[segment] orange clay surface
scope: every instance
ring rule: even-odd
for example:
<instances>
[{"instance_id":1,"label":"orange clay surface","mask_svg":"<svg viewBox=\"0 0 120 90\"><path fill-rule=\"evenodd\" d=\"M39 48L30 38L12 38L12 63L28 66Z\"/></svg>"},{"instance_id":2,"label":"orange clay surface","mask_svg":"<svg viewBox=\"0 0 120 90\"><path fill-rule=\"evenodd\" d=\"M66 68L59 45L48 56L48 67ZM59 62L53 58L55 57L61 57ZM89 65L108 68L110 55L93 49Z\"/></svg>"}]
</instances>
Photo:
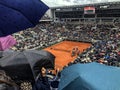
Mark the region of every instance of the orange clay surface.
<instances>
[{"instance_id":1,"label":"orange clay surface","mask_svg":"<svg viewBox=\"0 0 120 90\"><path fill-rule=\"evenodd\" d=\"M62 68L70 62L74 60L74 59L78 56L76 55L72 57L71 54L72 50L74 47L78 47L80 51L80 53L84 52L82 51L88 48L88 47L92 45L89 43L78 42L68 41L63 41L54 45L44 49L45 50L49 51L50 52L54 55L55 55L56 59L55 57L55 69L56 69L60 68L58 69L62 70Z\"/></svg>"}]
</instances>

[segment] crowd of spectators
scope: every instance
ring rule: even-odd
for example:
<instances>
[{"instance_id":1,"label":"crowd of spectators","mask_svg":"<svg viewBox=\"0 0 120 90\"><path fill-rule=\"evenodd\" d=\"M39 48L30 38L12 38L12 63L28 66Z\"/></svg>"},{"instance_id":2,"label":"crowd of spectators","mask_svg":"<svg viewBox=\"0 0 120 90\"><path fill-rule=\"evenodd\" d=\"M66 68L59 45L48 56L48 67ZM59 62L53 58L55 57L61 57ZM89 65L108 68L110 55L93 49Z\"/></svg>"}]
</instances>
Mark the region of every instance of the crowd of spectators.
<instances>
[{"instance_id":1,"label":"crowd of spectators","mask_svg":"<svg viewBox=\"0 0 120 90\"><path fill-rule=\"evenodd\" d=\"M96 29L92 29L86 32L87 33L89 34L87 35L90 39L91 38L95 40L92 40L92 46L87 49L76 58L74 62L70 62L68 65L68 66L76 63L87 63L95 61L99 63L108 65L113 66L118 66L119 68L120 64L120 32L119 28L116 28L111 25L97 25L97 28ZM87 30L86 28L85 30Z\"/></svg>"},{"instance_id":2,"label":"crowd of spectators","mask_svg":"<svg viewBox=\"0 0 120 90\"><path fill-rule=\"evenodd\" d=\"M13 35L16 39L17 40L17 44L13 47L11 48L14 50L23 50L30 49L43 48L49 46L53 44L61 41L67 39L71 40L84 41L91 41L92 38L88 38L91 37L87 35L89 35L89 33L85 33L89 31L89 27L86 28L86 26L82 27L81 28L80 30L75 26L59 24L52 23L50 24L40 24L38 25L34 28L30 28L27 30L22 31L14 34Z\"/></svg>"},{"instance_id":3,"label":"crowd of spectators","mask_svg":"<svg viewBox=\"0 0 120 90\"><path fill-rule=\"evenodd\" d=\"M92 42L92 46L86 50L81 54L76 59L73 63L81 62L82 63L96 61L100 63L103 63L111 65L115 65L119 66L117 62L120 62L120 41L120 30L113 25L104 24L92 25L94 24L78 25L74 24L74 25L63 23L42 23L44 24L40 24L33 28L30 28L27 30L22 31L13 35L16 38L17 42L17 44L11 49L18 50L33 49L44 48L54 44L62 41L63 40L70 40L88 42Z\"/></svg>"},{"instance_id":4,"label":"crowd of spectators","mask_svg":"<svg viewBox=\"0 0 120 90\"><path fill-rule=\"evenodd\" d=\"M17 44L13 47L11 48L14 50L21 50L32 49L43 48L53 44L61 40L62 40L62 38L59 31L61 29L58 27L53 26L50 24L40 24L38 25L34 28L31 29L31 28L27 30L22 31L18 33L12 35L16 38L17 42Z\"/></svg>"}]
</instances>

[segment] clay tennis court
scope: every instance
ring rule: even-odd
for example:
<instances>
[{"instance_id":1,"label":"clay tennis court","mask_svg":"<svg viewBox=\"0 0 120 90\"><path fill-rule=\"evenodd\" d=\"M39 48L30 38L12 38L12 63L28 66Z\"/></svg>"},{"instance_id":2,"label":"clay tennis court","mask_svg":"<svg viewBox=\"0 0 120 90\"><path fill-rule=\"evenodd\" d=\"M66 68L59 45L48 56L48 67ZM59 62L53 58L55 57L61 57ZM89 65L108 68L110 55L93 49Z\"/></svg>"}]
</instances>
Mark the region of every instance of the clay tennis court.
<instances>
[{"instance_id":1,"label":"clay tennis court","mask_svg":"<svg viewBox=\"0 0 120 90\"><path fill-rule=\"evenodd\" d=\"M78 55L76 55L72 57L71 54L72 51L74 47L78 47L80 51L80 53L84 51L83 50L87 49L90 45L91 47L91 44L89 43L78 42L68 41L63 41L61 42L56 44L45 49L46 50L50 52L54 55L55 55L56 59L55 60L55 69L60 68L58 69L62 70L62 68L70 62L74 60L77 56Z\"/></svg>"}]
</instances>

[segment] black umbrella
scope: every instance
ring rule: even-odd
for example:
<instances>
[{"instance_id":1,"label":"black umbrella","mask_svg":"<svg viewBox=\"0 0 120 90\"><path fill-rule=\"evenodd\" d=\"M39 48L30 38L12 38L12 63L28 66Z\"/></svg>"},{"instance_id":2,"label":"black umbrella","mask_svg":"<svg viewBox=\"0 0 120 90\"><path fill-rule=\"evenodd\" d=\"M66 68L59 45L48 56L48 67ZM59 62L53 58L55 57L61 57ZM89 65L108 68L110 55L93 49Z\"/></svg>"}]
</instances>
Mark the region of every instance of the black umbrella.
<instances>
[{"instance_id":1,"label":"black umbrella","mask_svg":"<svg viewBox=\"0 0 120 90\"><path fill-rule=\"evenodd\" d=\"M35 79L37 75L40 71L41 68L43 67L48 68L52 68L53 70L54 66L54 62L55 56L48 52L43 50L39 51L35 50L31 50L27 51L19 52L14 52L10 54L6 55L0 59L0 64L1 68L5 70L8 75L14 80L23 80L27 79L25 80L31 79L29 80L34 79Z\"/></svg>"},{"instance_id":2,"label":"black umbrella","mask_svg":"<svg viewBox=\"0 0 120 90\"><path fill-rule=\"evenodd\" d=\"M14 53L12 52L16 52L13 50L3 50L5 51L0 51L0 58L1 58L8 55L12 55Z\"/></svg>"}]
</instances>

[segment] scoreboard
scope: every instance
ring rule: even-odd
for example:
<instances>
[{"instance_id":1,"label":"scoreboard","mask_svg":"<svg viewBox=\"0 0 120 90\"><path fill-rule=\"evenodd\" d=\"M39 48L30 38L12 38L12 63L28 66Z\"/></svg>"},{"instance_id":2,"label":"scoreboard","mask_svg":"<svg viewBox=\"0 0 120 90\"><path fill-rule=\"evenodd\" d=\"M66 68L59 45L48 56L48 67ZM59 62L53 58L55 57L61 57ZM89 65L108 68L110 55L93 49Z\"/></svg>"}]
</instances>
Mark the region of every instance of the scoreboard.
<instances>
[{"instance_id":1,"label":"scoreboard","mask_svg":"<svg viewBox=\"0 0 120 90\"><path fill-rule=\"evenodd\" d=\"M95 14L95 7L91 6L88 6L84 7L84 14Z\"/></svg>"}]
</instances>

